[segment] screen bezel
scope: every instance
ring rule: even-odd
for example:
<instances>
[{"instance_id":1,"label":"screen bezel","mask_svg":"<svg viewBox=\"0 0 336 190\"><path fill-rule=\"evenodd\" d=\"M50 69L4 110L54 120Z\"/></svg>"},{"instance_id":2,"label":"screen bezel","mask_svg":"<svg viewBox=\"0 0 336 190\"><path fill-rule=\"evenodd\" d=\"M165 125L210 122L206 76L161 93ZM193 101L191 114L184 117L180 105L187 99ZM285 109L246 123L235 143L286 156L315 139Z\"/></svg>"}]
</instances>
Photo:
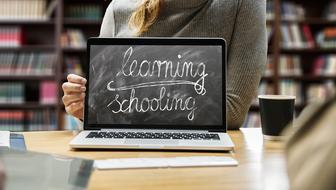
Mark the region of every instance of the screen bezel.
<instances>
[{"instance_id":1,"label":"screen bezel","mask_svg":"<svg viewBox=\"0 0 336 190\"><path fill-rule=\"evenodd\" d=\"M155 129L180 130L201 130L221 132L227 132L227 122L226 111L227 107L226 84L227 51L226 46L226 41L221 38L89 38L87 42L87 65L85 70L87 79L86 88L87 90L85 98L84 111L84 130L90 130L113 129ZM90 78L89 74L90 66L90 49L91 45L177 45L218 46L222 46L222 91L224 99L222 112L223 116L223 125L178 125L174 124L170 125L153 125L131 124L88 124L88 97L90 96L89 91L89 84Z\"/></svg>"}]
</instances>

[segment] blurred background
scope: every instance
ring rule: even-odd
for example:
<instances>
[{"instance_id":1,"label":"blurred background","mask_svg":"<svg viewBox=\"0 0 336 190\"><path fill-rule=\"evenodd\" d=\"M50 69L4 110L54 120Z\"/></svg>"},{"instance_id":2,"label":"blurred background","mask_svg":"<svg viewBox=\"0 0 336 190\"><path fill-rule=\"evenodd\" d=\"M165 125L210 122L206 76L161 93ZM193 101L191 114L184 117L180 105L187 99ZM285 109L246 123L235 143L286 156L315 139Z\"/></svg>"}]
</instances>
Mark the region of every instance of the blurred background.
<instances>
[{"instance_id":1,"label":"blurred background","mask_svg":"<svg viewBox=\"0 0 336 190\"><path fill-rule=\"evenodd\" d=\"M83 72L86 66L86 38L98 36L103 15L111 0L0 0L0 130L22 131L74 129L77 125L76 121L70 116L66 114L61 100L62 94L61 85L66 79L67 73L74 73L85 76ZM259 94L283 94L296 96L296 116L308 105L315 101L323 101L334 94L336 77L336 2L329 0L312 1L296 0L267 0L267 25L269 42L267 68L260 84ZM256 98L251 108L243 127L260 127L259 105Z\"/></svg>"}]
</instances>

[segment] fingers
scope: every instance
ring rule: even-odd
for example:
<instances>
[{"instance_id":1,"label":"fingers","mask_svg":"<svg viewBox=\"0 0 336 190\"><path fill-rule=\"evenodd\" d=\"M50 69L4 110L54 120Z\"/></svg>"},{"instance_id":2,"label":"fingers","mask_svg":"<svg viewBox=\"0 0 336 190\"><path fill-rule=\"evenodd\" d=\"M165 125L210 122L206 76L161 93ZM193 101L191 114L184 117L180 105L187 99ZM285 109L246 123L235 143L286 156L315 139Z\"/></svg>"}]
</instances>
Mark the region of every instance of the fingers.
<instances>
[{"instance_id":1,"label":"fingers","mask_svg":"<svg viewBox=\"0 0 336 190\"><path fill-rule=\"evenodd\" d=\"M84 101L85 93L80 93L75 94L65 94L62 98L62 100L65 106L67 106L73 103L81 101L82 103L83 99Z\"/></svg>"},{"instance_id":2,"label":"fingers","mask_svg":"<svg viewBox=\"0 0 336 190\"><path fill-rule=\"evenodd\" d=\"M80 111L78 110L83 110L83 102L75 102L77 103L73 103L65 107L65 109L67 112L68 113L76 117L78 117L78 114L76 114Z\"/></svg>"},{"instance_id":3,"label":"fingers","mask_svg":"<svg viewBox=\"0 0 336 190\"><path fill-rule=\"evenodd\" d=\"M64 92L64 94L68 94L72 92L79 93L84 92L86 91L86 87L80 84L78 84L70 82L65 82L64 84L63 82L62 88Z\"/></svg>"},{"instance_id":4,"label":"fingers","mask_svg":"<svg viewBox=\"0 0 336 190\"><path fill-rule=\"evenodd\" d=\"M85 85L87 81L86 80L86 79L80 76L73 74L69 74L67 77L68 82L73 83L75 83Z\"/></svg>"}]
</instances>

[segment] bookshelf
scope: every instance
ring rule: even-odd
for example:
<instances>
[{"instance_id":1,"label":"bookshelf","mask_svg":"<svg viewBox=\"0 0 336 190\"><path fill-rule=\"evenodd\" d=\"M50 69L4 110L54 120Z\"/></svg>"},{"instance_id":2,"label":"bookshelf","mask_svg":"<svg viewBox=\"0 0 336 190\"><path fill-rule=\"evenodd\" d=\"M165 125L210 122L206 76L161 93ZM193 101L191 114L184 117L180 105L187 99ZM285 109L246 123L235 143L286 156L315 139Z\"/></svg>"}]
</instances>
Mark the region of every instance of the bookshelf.
<instances>
[{"instance_id":1,"label":"bookshelf","mask_svg":"<svg viewBox=\"0 0 336 190\"><path fill-rule=\"evenodd\" d=\"M31 0L29 5L21 0L4 1L7 10L0 8L0 37L7 36L8 31L16 29L20 31L15 39L4 45L0 39L0 84L15 83L23 86L23 91L21 94L23 101L19 103L8 101L10 94L0 94L0 99L5 101L0 103L0 130L26 131L33 130L60 130L64 129L64 120L69 117L65 115L64 107L61 100L62 94L61 84L64 83L68 65L79 64L82 69L85 68L85 56L86 48L83 46L80 47L66 46L61 42L65 32L69 30L77 30L84 39L84 41L89 37L98 36L103 15L110 1L92 0ZM53 70L51 75L43 71L38 74L31 74L31 71L41 67L34 65L35 61L28 61L27 54L33 54L31 60L34 60L37 54L52 54L57 58L53 64ZM18 61L19 53L24 55L22 59L27 61ZM14 60L8 61L8 55L14 55ZM78 34L71 34L71 37L77 39ZM24 72L23 73L13 70L13 66L19 70ZM26 15L32 10L34 10L33 15ZM51 91L55 97L48 97ZM74 68L78 71L78 65ZM1 65L1 54L3 63ZM17 95L14 90L14 95Z\"/></svg>"},{"instance_id":2,"label":"bookshelf","mask_svg":"<svg viewBox=\"0 0 336 190\"><path fill-rule=\"evenodd\" d=\"M332 57L336 55L336 46L325 47L318 43L318 35L328 28L334 28L336 25L336 19L334 18L335 10L327 11L327 9L333 1L331 0L322 0L318 2L314 1L294 0L267 0L267 22L268 30L271 30L269 37L268 57L272 59L267 62L272 62L272 66L268 66L267 76L262 77L261 83L263 83L260 87L259 94L264 94L267 85L272 88L274 94L283 94L282 86L283 81L290 81L301 86L297 89L300 91L302 101L295 106L297 115L310 103L318 99L322 100L334 95L336 76L334 72ZM300 64L299 68L302 72L299 74L283 74L288 71L282 71L284 62L282 57L298 57ZM244 123L245 127L256 127L260 126L259 107L256 101L250 108L249 115ZM325 71L320 72L316 72L316 63L320 57L330 57L329 66L325 64L323 67ZM292 29L296 27L299 29L300 38L305 45L299 44L295 44L295 31ZM309 46L311 41L306 39L307 35L303 29L306 25L311 33L314 46ZM286 46L285 42L286 38L286 28L289 32L290 39L294 41L291 47Z\"/></svg>"},{"instance_id":3,"label":"bookshelf","mask_svg":"<svg viewBox=\"0 0 336 190\"><path fill-rule=\"evenodd\" d=\"M29 18L25 17L3 17L1 14L2 9L0 7L0 35L2 28L6 28L17 27L23 31L24 40L19 45L11 47L2 45L0 47L0 55L13 53L17 54L32 53L53 53L57 58L54 65L54 70L52 75L47 75L42 73L38 75L21 75L10 73L7 75L0 75L0 84L8 82L20 83L24 85L25 94L23 103L18 104L8 103L4 103L0 104L0 115L6 115L6 111L14 111L12 115L19 115L23 113L23 121L18 121L24 126L17 129L26 130L35 130L30 126L39 126L35 129L41 129L40 125L38 125L39 117L45 116L46 120L41 119L42 124L46 124L46 126L51 126L50 130L57 129L64 129L65 123L69 123L69 121L64 122L64 118L71 118L65 115L64 108L61 99L62 95L61 85L65 80L66 74L70 71L83 75L83 71L86 67L85 58L86 49L83 45L77 44L76 38L86 39L89 37L98 36L103 15L110 1L92 0L31 0L37 2L45 2L46 16L41 13L40 17ZM306 25L310 28L314 41L319 32L326 28L336 26L336 20L327 18L323 15L331 0L321 0L321 2L298 0L267 0L268 6L267 24L270 31L268 54L271 59L272 66L269 74L264 76L261 82L267 84L260 87L261 90L270 88L272 94L281 94L283 85L281 81L292 81L299 84L302 95L302 101L295 106L298 112L304 108L308 103L307 89L313 86L310 91L310 96L315 89L319 94L324 94L323 89L315 84L333 83L336 81L336 73L322 74L311 73L310 70L316 59L322 56L336 55L336 47L325 48L318 46L311 48L289 48L283 46L283 36L282 31L283 25L296 25L300 27ZM281 56L300 57L300 68L303 72L299 74L295 74L281 75ZM40 83L51 81L56 84L56 101L54 103L44 104L40 101ZM305 14L295 17L282 14L284 2L294 3L303 9ZM259 109L258 105L254 104L250 109L250 113L257 113ZM20 0L6 0L6 3L13 2L16 6L20 6ZM0 127L7 124L0 117ZM34 125L30 125L30 117L34 121ZM51 119L46 116L51 116L55 117L55 122ZM31 111L36 111L33 118ZM13 8L6 4L7 9ZM269 6L269 2L273 2L272 6ZM24 7L29 7L26 3ZM259 94L264 93L260 90Z\"/></svg>"}]
</instances>

